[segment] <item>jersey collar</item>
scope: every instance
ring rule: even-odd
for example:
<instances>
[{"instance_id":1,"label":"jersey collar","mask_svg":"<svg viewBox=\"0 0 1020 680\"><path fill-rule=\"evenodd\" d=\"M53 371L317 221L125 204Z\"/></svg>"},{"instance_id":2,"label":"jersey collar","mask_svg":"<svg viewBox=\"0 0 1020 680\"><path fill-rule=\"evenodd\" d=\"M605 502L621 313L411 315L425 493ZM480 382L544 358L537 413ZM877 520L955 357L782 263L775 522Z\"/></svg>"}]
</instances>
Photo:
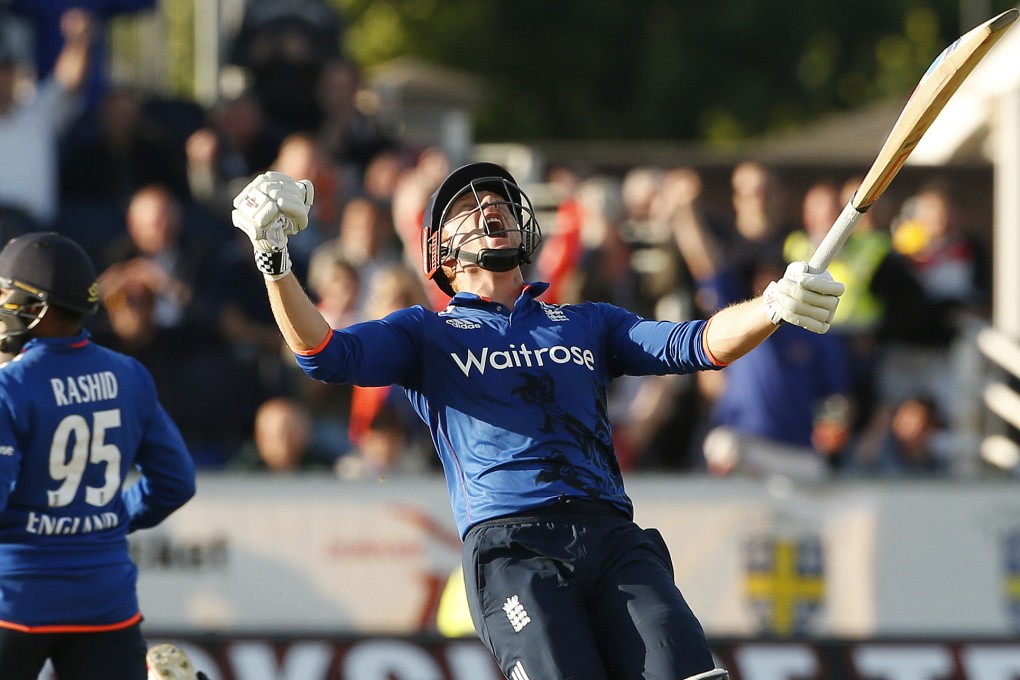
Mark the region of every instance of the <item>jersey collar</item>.
<instances>
[{"instance_id":1,"label":"jersey collar","mask_svg":"<svg viewBox=\"0 0 1020 680\"><path fill-rule=\"evenodd\" d=\"M492 300L474 293L464 292L459 292L450 301L450 306L471 305L476 305L478 302L491 303ZM545 282L526 282L517 301L518 303L523 299L534 299L546 291L550 284Z\"/></svg>"},{"instance_id":2,"label":"jersey collar","mask_svg":"<svg viewBox=\"0 0 1020 680\"><path fill-rule=\"evenodd\" d=\"M55 349L64 349L69 350L78 349L87 345L91 340L91 333L86 329L82 329L79 333L73 336L38 338L33 338L26 343L22 350L23 353L34 347L47 347Z\"/></svg>"}]
</instances>

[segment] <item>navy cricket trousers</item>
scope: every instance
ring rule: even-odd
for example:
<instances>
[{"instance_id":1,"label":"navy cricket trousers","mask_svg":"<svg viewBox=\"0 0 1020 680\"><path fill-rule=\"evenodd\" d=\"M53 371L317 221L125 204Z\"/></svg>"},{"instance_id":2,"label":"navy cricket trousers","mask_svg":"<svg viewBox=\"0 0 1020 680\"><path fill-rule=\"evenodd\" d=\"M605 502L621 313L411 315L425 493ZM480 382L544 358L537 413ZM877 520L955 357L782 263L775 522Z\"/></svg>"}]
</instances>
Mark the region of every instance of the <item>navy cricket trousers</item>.
<instances>
[{"instance_id":1,"label":"navy cricket trousers","mask_svg":"<svg viewBox=\"0 0 1020 680\"><path fill-rule=\"evenodd\" d=\"M139 623L127 628L101 632L29 633L0 627L0 677L4 680L36 680L48 658L52 661L60 680L145 680L147 673L145 657L147 648Z\"/></svg>"},{"instance_id":2,"label":"navy cricket trousers","mask_svg":"<svg viewBox=\"0 0 1020 680\"><path fill-rule=\"evenodd\" d=\"M703 629L675 584L671 558L658 530L643 529L606 503L582 500L531 511L526 515L489 520L472 527L465 537L463 563L468 601L476 630L510 680L677 680L714 668L713 658Z\"/></svg>"}]
</instances>

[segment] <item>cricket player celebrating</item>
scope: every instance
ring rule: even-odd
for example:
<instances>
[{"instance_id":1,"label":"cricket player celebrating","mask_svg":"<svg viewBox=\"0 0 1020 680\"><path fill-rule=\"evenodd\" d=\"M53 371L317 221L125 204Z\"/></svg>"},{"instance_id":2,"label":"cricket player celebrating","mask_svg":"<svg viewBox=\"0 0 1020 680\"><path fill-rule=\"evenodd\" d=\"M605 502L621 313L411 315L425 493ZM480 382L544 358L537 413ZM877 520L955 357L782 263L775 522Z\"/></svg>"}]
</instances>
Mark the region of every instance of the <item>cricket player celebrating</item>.
<instances>
[{"instance_id":1,"label":"cricket player celebrating","mask_svg":"<svg viewBox=\"0 0 1020 680\"><path fill-rule=\"evenodd\" d=\"M452 172L431 198L421 226L425 274L452 298L439 313L417 306L343 329L331 329L290 271L287 238L304 229L313 199L312 183L271 172L256 177L234 200L233 223L250 237L278 326L301 367L313 379L370 386L401 385L430 432L442 462L455 520L463 541L463 562L469 606L477 632L511 680L672 680L727 677L715 666L704 631L674 583L671 559L658 531L637 526L614 451L606 408L607 383L616 376L684 373L721 368L756 347L783 321L819 333L827 331L843 288L826 273L812 274L803 263L795 264L761 297L724 309L707 320L678 323L648 320L609 304L549 305L539 299L547 284L524 281L521 265L530 261L542 238L530 199L505 169L492 163L471 163Z\"/></svg>"}]
</instances>

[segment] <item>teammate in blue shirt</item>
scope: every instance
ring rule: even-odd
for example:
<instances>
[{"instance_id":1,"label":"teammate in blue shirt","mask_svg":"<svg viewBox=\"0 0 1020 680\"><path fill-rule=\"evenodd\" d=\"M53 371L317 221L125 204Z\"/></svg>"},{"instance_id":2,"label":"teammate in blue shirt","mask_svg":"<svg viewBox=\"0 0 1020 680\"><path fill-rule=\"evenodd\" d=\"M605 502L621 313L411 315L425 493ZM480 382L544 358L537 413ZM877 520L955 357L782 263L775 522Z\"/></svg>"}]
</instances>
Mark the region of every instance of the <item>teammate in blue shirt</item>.
<instances>
[{"instance_id":1,"label":"teammate in blue shirt","mask_svg":"<svg viewBox=\"0 0 1020 680\"><path fill-rule=\"evenodd\" d=\"M331 329L290 272L287 238L305 228L314 191L310 182L271 172L256 177L234 200L233 223L250 237L280 331L308 375L322 381L401 386L430 431L443 465L455 520L464 542L463 563L469 606L477 632L511 680L668 680L727 677L714 663L703 629L675 585L669 552L658 531L637 526L613 447L606 405L606 384L616 376L681 373L721 368L763 342L782 321L825 333L844 287L826 274L810 274L803 263L794 266L760 298L726 308L707 320L678 323L647 320L610 304L549 305L539 299L547 284L525 282L521 268L537 250L542 237L530 199L502 166L476 162L453 171L433 195L423 220L424 273L452 298L446 310L435 312L416 306L343 329Z\"/></svg>"},{"instance_id":2,"label":"teammate in blue shirt","mask_svg":"<svg viewBox=\"0 0 1020 680\"><path fill-rule=\"evenodd\" d=\"M136 594L137 569L129 557L127 533L157 525L195 493L195 469L179 431L158 402L155 387L147 370L133 359L93 344L81 322L98 308L96 275L88 256L76 243L55 233L31 233L12 240L0 251L0 351L14 358L0 367L0 679L35 680L49 658L61 680L146 680L146 644L140 628L141 615ZM134 470L140 478L125 486L126 477Z\"/></svg>"}]
</instances>

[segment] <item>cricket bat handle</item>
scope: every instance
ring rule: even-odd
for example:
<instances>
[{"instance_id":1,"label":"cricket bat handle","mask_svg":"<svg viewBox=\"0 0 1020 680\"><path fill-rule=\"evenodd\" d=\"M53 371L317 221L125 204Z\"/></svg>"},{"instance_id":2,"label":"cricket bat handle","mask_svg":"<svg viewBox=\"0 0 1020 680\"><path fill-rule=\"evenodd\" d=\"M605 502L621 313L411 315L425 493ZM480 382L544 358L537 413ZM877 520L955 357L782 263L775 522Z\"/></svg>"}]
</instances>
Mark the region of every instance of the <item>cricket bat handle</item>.
<instances>
[{"instance_id":1,"label":"cricket bat handle","mask_svg":"<svg viewBox=\"0 0 1020 680\"><path fill-rule=\"evenodd\" d=\"M865 212L856 208L851 200L844 208L808 261L808 266L811 272L819 273L827 269L833 260L841 250Z\"/></svg>"}]
</instances>

